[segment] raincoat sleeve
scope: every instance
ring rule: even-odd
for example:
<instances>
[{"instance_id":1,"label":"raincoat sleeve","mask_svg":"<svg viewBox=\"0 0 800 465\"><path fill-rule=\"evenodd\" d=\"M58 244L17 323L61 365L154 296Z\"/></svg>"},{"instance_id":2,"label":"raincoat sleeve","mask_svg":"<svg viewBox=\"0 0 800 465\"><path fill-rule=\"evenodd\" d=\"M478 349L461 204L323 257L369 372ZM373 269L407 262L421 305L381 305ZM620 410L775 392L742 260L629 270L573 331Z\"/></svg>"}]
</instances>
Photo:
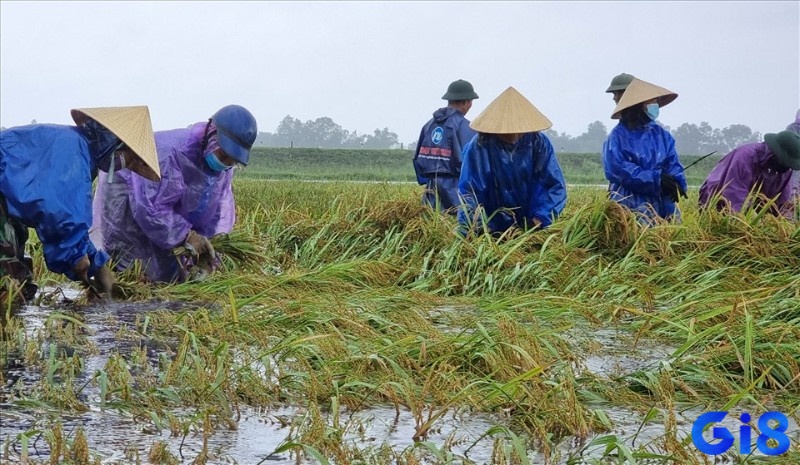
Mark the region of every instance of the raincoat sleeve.
<instances>
[{"instance_id":1,"label":"raincoat sleeve","mask_svg":"<svg viewBox=\"0 0 800 465\"><path fill-rule=\"evenodd\" d=\"M458 187L459 193L463 200L462 206L458 209L459 234L466 235L473 226L474 222L482 223L481 213L477 207L486 203L489 189L488 181L490 174L486 148L477 143L477 136L467 144L463 152L462 170L459 179Z\"/></svg>"},{"instance_id":2,"label":"raincoat sleeve","mask_svg":"<svg viewBox=\"0 0 800 465\"><path fill-rule=\"evenodd\" d=\"M457 139L454 145L453 162L456 163L457 173L460 173L460 168L463 163L463 156L462 154L465 147L476 134L469 126L469 121L462 118L456 134Z\"/></svg>"},{"instance_id":3,"label":"raincoat sleeve","mask_svg":"<svg viewBox=\"0 0 800 465\"><path fill-rule=\"evenodd\" d=\"M171 157L165 157L161 167L161 182L150 181L140 176L131 176L131 199L130 206L134 220L152 243L163 249L171 249L181 245L192 228L190 223L176 211L187 189L176 161L178 154L173 153Z\"/></svg>"},{"instance_id":4,"label":"raincoat sleeve","mask_svg":"<svg viewBox=\"0 0 800 465\"><path fill-rule=\"evenodd\" d=\"M415 154L412 162L416 175L417 181L419 185L424 185L428 183L428 178L422 175L417 165L416 161L419 155L420 148L424 139L424 135L425 129L424 126L420 133L420 137L419 137L415 151Z\"/></svg>"},{"instance_id":5,"label":"raincoat sleeve","mask_svg":"<svg viewBox=\"0 0 800 465\"><path fill-rule=\"evenodd\" d=\"M606 178L612 183L622 186L631 191L643 195L657 197L660 193L660 169L645 169L634 162L623 150L621 138L613 132L603 144L603 161ZM653 147L647 147L648 144L640 141L630 141L633 146L628 149L643 153L648 153L652 151Z\"/></svg>"},{"instance_id":6,"label":"raincoat sleeve","mask_svg":"<svg viewBox=\"0 0 800 465\"><path fill-rule=\"evenodd\" d=\"M96 271L109 260L109 256L101 250L97 250L89 238L89 225L91 221L91 207L86 198L78 199L77 197L85 197L86 192L81 196L69 190L57 194L66 202L75 202L72 213L65 211L42 215L44 221L35 228L42 245L43 254L48 268L53 272L62 273L72 280L79 281L79 277L72 272L72 268L84 255L88 256L90 263L88 276L93 277ZM71 189L75 191L83 189ZM88 188L90 193L90 184Z\"/></svg>"},{"instance_id":7,"label":"raincoat sleeve","mask_svg":"<svg viewBox=\"0 0 800 465\"><path fill-rule=\"evenodd\" d=\"M201 225L196 225L194 229L208 237L212 237L219 234L226 234L231 232L236 219L235 202L232 186L233 173L230 169L222 175L228 177L223 181L224 185L221 190L220 197L217 207L217 212L207 224Z\"/></svg>"},{"instance_id":8,"label":"raincoat sleeve","mask_svg":"<svg viewBox=\"0 0 800 465\"><path fill-rule=\"evenodd\" d=\"M684 169L680 162L675 146L675 141L673 137L667 133L665 144L667 148L667 158L669 161L666 171L676 180L683 190L684 192L688 192L688 184L685 176ZM660 188L660 178L659 180L659 190Z\"/></svg>"},{"instance_id":9,"label":"raincoat sleeve","mask_svg":"<svg viewBox=\"0 0 800 465\"><path fill-rule=\"evenodd\" d=\"M535 163L534 168L534 176L537 181L531 192L531 196L528 217L540 221L543 228L549 226L561 213L566 205L567 193L566 184L555 154L552 143L541 133L533 146Z\"/></svg>"}]
</instances>

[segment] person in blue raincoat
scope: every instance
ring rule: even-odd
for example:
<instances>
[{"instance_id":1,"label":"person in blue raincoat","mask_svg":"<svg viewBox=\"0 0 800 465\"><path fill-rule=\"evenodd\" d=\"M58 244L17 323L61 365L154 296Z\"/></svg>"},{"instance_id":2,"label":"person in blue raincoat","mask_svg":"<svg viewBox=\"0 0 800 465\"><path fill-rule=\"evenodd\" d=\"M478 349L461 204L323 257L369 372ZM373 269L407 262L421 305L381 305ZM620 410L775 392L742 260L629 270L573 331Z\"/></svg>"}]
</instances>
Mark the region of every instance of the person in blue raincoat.
<instances>
[{"instance_id":1,"label":"person in blue raincoat","mask_svg":"<svg viewBox=\"0 0 800 465\"><path fill-rule=\"evenodd\" d=\"M553 125L530 101L510 86L494 100L471 124L471 128L479 133L464 148L462 170L459 182L459 192L465 203L458 211L459 231L463 236L473 233L489 232L494 235L501 234L512 228L546 228L563 210L567 198L566 185L551 142L542 131Z\"/></svg>"},{"instance_id":2,"label":"person in blue raincoat","mask_svg":"<svg viewBox=\"0 0 800 465\"><path fill-rule=\"evenodd\" d=\"M424 126L421 131L413 161L418 183L426 186L422 202L434 208L438 207L442 211L454 214L461 202L458 196L458 180L461 172L462 152L465 145L474 137L475 133L469 126L469 121L465 117L472 106L472 100L479 98L470 82L463 80L458 80L451 83L442 98L448 101L448 105L435 111L432 118Z\"/></svg>"},{"instance_id":3,"label":"person in blue raincoat","mask_svg":"<svg viewBox=\"0 0 800 465\"><path fill-rule=\"evenodd\" d=\"M253 115L243 106L229 105L220 109L206 121L196 123L186 128L155 132L155 137L162 177L160 184L133 176L121 175L109 184L99 180L94 205L95 230L92 235L114 259L118 270L125 269L137 258L144 264L146 276L155 282L179 282L204 278L220 264L208 238L231 231L235 222L235 204L232 186L234 164L248 165L251 147L257 136L257 124Z\"/></svg>"},{"instance_id":4,"label":"person in blue raincoat","mask_svg":"<svg viewBox=\"0 0 800 465\"><path fill-rule=\"evenodd\" d=\"M24 256L24 247L28 237L28 228L34 228L41 242L46 265L52 272L64 274L72 280L83 282L109 295L115 280L107 265L109 256L95 247L88 236L92 221L92 184L99 171L120 174L124 168L155 181L161 179L149 112L147 106L73 109L71 114L77 126L46 124L35 124L10 128L0 132L0 201L4 226L0 273L20 282L25 299L32 299L36 291L29 257Z\"/></svg>"},{"instance_id":5,"label":"person in blue raincoat","mask_svg":"<svg viewBox=\"0 0 800 465\"><path fill-rule=\"evenodd\" d=\"M642 80L634 78L628 86L613 112L612 117L621 121L613 128L603 145L602 157L605 174L609 182L609 197L636 213L643 224L653 224L656 218L680 220L680 214L676 206L680 196L686 197L687 183L675 147L675 142L671 134L656 122L660 109L677 99L676 93Z\"/></svg>"}]
</instances>

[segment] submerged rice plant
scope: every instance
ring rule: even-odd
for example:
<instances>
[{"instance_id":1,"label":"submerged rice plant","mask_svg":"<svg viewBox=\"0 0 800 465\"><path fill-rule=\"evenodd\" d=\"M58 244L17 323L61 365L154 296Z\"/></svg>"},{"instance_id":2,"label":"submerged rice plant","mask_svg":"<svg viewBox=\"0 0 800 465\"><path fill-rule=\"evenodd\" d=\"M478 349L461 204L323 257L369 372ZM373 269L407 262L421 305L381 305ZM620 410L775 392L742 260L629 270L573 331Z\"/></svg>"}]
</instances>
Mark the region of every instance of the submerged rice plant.
<instances>
[{"instance_id":1,"label":"submerged rice plant","mask_svg":"<svg viewBox=\"0 0 800 465\"><path fill-rule=\"evenodd\" d=\"M149 310L115 322L115 337L129 345L109 351L96 348L94 304L82 301L65 308L55 300L42 303L53 316L45 327L32 333L21 316L9 314L3 321L0 360L7 378L13 360L21 360L37 375L2 391L3 403L42 412L65 412L88 408L130 416L150 429L185 438L197 433L207 457L206 442L219 430L235 428L245 407L275 411L290 406L299 410L285 425L286 438L275 450L321 463L470 463L455 439L439 444L430 439L454 415L489 415L496 423L482 436L492 441L491 463L708 463L691 443L681 412L725 409L779 410L798 421L800 397L800 226L781 218L699 211L690 200L682 202L683 221L646 228L599 190L573 189L566 212L548 229L498 238L482 235L464 239L455 234L456 220L421 207L417 188L407 185L298 183L237 180L237 230L213 241L223 258L221 269L204 282L156 286L145 282L137 266L119 275L121 305L147 305ZM346 441L349 432L363 427L342 418L379 406L391 406L397 418L409 413L409 448ZM147 439L150 458L170 464L178 452L156 439ZM638 353L656 345L669 346L667 354L647 364L634 364ZM591 357L622 360L614 372L595 372L588 362ZM50 441L74 444L78 436L44 427ZM7 456L19 458L24 435L5 439ZM606 336L610 330L624 337L613 348ZM796 439L785 460L800 458ZM649 430L654 421L661 426L657 434ZM595 340L589 351L583 340Z\"/></svg>"}]
</instances>

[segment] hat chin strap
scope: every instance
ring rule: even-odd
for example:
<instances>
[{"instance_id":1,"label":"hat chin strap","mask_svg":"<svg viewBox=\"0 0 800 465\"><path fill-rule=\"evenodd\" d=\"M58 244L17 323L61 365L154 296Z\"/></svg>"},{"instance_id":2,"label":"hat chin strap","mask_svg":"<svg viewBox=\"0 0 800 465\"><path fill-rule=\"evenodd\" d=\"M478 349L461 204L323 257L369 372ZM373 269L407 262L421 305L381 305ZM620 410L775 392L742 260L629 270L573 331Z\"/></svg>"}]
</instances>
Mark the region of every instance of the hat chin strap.
<instances>
[{"instance_id":1,"label":"hat chin strap","mask_svg":"<svg viewBox=\"0 0 800 465\"><path fill-rule=\"evenodd\" d=\"M107 184L112 184L114 175L116 162L117 152L124 143L117 148L112 152L110 156L112 157L109 169L107 180ZM120 170L125 169L126 167L126 157L123 155L120 156L121 161L121 165Z\"/></svg>"}]
</instances>

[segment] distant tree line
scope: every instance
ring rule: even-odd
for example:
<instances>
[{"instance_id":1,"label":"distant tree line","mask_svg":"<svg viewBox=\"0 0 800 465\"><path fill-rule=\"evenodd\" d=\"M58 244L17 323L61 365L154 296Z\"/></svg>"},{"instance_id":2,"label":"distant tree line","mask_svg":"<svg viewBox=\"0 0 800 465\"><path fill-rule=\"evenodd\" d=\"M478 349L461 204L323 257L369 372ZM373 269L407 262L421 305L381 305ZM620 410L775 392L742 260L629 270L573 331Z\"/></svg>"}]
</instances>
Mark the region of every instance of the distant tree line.
<instances>
[{"instance_id":1,"label":"distant tree line","mask_svg":"<svg viewBox=\"0 0 800 465\"><path fill-rule=\"evenodd\" d=\"M405 145L400 143L397 134L387 128L374 130L372 134L360 134L356 131L351 132L342 128L327 116L303 122L288 115L280 123L275 132L259 132L255 145L265 147L354 148L385 149L404 148L414 150L417 140L412 141ZM675 139L677 152L681 155L704 154L713 151L724 154L743 143L762 141L762 135L758 132L753 132L747 125L735 124L722 129L713 128L706 121L699 124L684 123L674 130L665 125ZM605 124L599 120L589 124L585 132L577 136L573 136L550 129L545 131L557 152L578 153L599 153L608 134ZM36 124L35 118L30 124Z\"/></svg>"},{"instance_id":2,"label":"distant tree line","mask_svg":"<svg viewBox=\"0 0 800 465\"><path fill-rule=\"evenodd\" d=\"M412 150L416 147L417 140L411 141L405 145L400 143L397 134L387 128L374 130L372 134L360 134L356 131L348 131L328 117L322 117L304 122L287 115L280 123L275 132L260 132L255 145L265 147L359 148L382 149L405 148ZM741 124L735 124L722 129L712 128L709 123L703 122L698 125L686 122L673 130L665 125L675 139L677 152L682 155L705 154L715 150L723 154L744 143L761 141L762 135ZM599 153L608 135L608 129L600 120L589 124L586 131L578 136L574 136L551 129L545 131L557 152L580 153Z\"/></svg>"},{"instance_id":3,"label":"distant tree line","mask_svg":"<svg viewBox=\"0 0 800 465\"><path fill-rule=\"evenodd\" d=\"M343 128L328 117L322 117L304 122L287 115L280 123L274 133L260 131L254 145L266 147L284 147L335 148L368 148L372 149L401 148L398 136L387 128L374 130L372 134L360 134L356 131L351 132Z\"/></svg>"},{"instance_id":4,"label":"distant tree line","mask_svg":"<svg viewBox=\"0 0 800 465\"><path fill-rule=\"evenodd\" d=\"M690 123L684 123L674 130L667 126L663 126L675 137L676 150L680 155L703 154L715 151L725 155L734 148L748 142L757 142L762 139L762 135L741 124L734 124L722 129L712 128L709 123L703 122L698 125ZM605 125L598 120L588 125L587 131L576 137L550 129L545 131L557 152L582 153L597 153L602 150L602 146L608 134Z\"/></svg>"}]
</instances>

